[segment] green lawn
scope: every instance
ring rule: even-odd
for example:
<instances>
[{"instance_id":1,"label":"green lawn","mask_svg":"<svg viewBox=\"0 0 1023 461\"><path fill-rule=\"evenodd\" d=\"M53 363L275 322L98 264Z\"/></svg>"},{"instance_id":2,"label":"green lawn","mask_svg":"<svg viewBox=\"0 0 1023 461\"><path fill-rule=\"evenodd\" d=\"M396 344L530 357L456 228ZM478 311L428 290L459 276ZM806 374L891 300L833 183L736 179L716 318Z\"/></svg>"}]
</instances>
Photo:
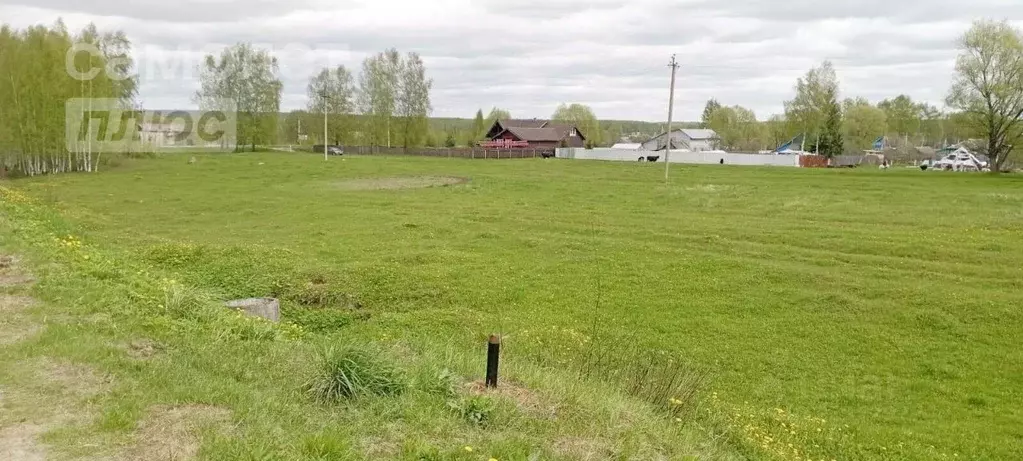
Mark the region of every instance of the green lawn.
<instances>
[{"instance_id":1,"label":"green lawn","mask_svg":"<svg viewBox=\"0 0 1023 461\"><path fill-rule=\"evenodd\" d=\"M693 440L660 449L668 455L794 459L1023 459L1023 177L900 171L675 166L669 186L664 184L662 166L634 163L522 160L480 161L389 157L330 159L298 154L202 155L191 166L184 155L134 162L106 172L8 182L61 214L57 218L114 261L127 261L219 298L279 295L284 299L284 318L312 332L309 340L275 351L278 361L308 345L344 336L405 345L436 367L444 366L445 353L454 354L452 369L472 371L486 333L506 334L505 357L523 363L523 381L542 386L544 373L571 373L594 351L653 351L688 361L710 377L689 432L658 432L653 421L635 422L637 432L588 429L584 411L565 425L603 437L620 436L618 455L643 457L644 437L679 436ZM349 410L351 421L412 420L405 432L381 430L397 438L419 429L425 443L471 434L481 444L504 448L509 460L560 431L556 423L531 421L493 435L456 428L425 433L436 415L408 415L380 403ZM448 175L471 181L443 187L373 190L393 182L364 179ZM213 440L206 456L222 456L230 442ZM261 400L254 394L236 397L236 410ZM274 430L270 416L246 431ZM51 285L51 299L71 299Z\"/></svg>"}]
</instances>

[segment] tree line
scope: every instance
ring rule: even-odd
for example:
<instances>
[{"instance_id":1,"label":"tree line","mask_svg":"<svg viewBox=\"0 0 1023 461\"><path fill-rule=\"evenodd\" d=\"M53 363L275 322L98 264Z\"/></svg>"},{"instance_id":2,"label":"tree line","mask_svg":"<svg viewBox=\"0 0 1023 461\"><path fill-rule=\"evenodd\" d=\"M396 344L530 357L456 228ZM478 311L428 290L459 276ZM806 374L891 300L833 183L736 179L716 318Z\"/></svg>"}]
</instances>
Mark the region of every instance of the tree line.
<instances>
[{"instance_id":1,"label":"tree line","mask_svg":"<svg viewBox=\"0 0 1023 461\"><path fill-rule=\"evenodd\" d=\"M751 152L773 149L804 133L803 146L805 150L831 152L836 155L841 152L850 153L871 149L880 136L886 138L886 146L924 146L939 147L967 139L974 135L968 128L962 113L943 112L931 104L914 101L909 95L899 95L874 104L861 97L838 99L839 86L835 70L830 62L826 62L797 80L795 87L796 96L785 104L785 113L760 122L753 111L741 106L724 106L715 99L709 100L705 106L701 120L704 127L715 130L721 138L720 147L727 150ZM834 151L817 147L826 142L834 143ZM832 132L830 139L822 137ZM841 136L841 142L837 143L838 138L834 134ZM827 129L830 120L832 129Z\"/></svg>"},{"instance_id":2,"label":"tree line","mask_svg":"<svg viewBox=\"0 0 1023 461\"><path fill-rule=\"evenodd\" d=\"M395 48L365 58L358 76L343 65L320 69L310 77L307 87L307 109L289 113L281 123L280 102L283 85L275 76L278 70L277 60L264 50L255 50L245 43L225 49L219 58L208 56L200 74L201 88L196 95L197 102L233 99L238 106L238 144L252 147L279 142L291 143L352 144L413 147L421 145L426 137L428 115L432 109L430 98L432 80L427 77L424 63L417 53L400 54Z\"/></svg>"},{"instance_id":3,"label":"tree line","mask_svg":"<svg viewBox=\"0 0 1023 461\"><path fill-rule=\"evenodd\" d=\"M65 107L67 101L78 98L107 98L115 101L125 110L133 110L137 91L137 80L134 75L134 64L130 55L131 45L122 32L101 32L92 24L73 34L59 20L53 27L37 26L18 31L6 25L0 26L0 166L5 174L31 175L77 171L97 171L103 152L84 139L69 146L65 137L66 122Z\"/></svg>"},{"instance_id":4,"label":"tree line","mask_svg":"<svg viewBox=\"0 0 1023 461\"><path fill-rule=\"evenodd\" d=\"M785 103L785 113L760 122L753 111L740 106L726 106L712 99L707 104L700 124L719 132L722 148L740 151L769 150L803 133L801 148L831 156L871 148L878 137L885 136L890 144L905 146L941 146L967 139L984 139L984 151L999 169L1023 141L1023 33L1006 22L978 21L961 38L954 82L946 100L945 111L902 94L876 103L852 96L842 100L835 68L827 61L796 81L794 97ZM237 145L252 149L269 144L319 143L414 147L472 145L481 140L495 120L511 118L509 111L493 107L485 117L482 109L469 119L430 120L432 81L420 56L391 49L366 57L357 73L343 66L314 70L307 85L308 107L282 116L280 112L283 85L278 76L278 63L271 53L243 43L206 57L200 67L200 88L193 97L202 109L215 109L227 98L238 105ZM102 154L88 141L66 144L64 102L76 98L109 98L126 110L136 110L138 81L131 54L131 42L120 32L102 32L92 25L73 35L59 20L53 27L36 26L21 30L0 26L0 122L0 160L4 171L25 175L69 171L96 171ZM627 138L637 142L664 129L660 123L600 121L591 108L583 104L561 104L550 117L553 121L576 124L591 146L609 145ZM75 52L83 44L93 48L94 52ZM72 76L97 71L86 79ZM324 139L324 120L329 138Z\"/></svg>"},{"instance_id":5,"label":"tree line","mask_svg":"<svg viewBox=\"0 0 1023 461\"><path fill-rule=\"evenodd\" d=\"M839 82L833 65L826 61L796 81L794 98L785 102L785 113L761 122L751 110L740 106L724 106L715 99L708 100L702 115L702 125L718 132L722 149L740 151L771 150L800 135L803 149L831 157L871 149L879 138L883 138L886 145L907 147L918 146L943 147L973 138L983 140L982 152L991 158L996 169L1001 169L1013 153L1023 148L1023 32L1006 22L979 20L959 40L960 54L957 59L955 77L945 102L948 110L944 111L932 105L914 101L909 95L899 95L874 104L862 98L839 99Z\"/></svg>"}]
</instances>

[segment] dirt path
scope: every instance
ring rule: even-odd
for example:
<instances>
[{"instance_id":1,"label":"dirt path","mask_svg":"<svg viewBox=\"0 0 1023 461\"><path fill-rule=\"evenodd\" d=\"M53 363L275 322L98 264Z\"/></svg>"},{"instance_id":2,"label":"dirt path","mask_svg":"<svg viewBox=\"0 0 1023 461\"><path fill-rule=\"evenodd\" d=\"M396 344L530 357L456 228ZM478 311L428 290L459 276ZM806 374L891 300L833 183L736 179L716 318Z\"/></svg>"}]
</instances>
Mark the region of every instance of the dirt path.
<instances>
[{"instance_id":1,"label":"dirt path","mask_svg":"<svg viewBox=\"0 0 1023 461\"><path fill-rule=\"evenodd\" d=\"M7 359L6 372L14 375L0 376L17 384L0 385L0 461L41 461L53 459L83 459L91 461L192 460L199 455L200 440L197 435L202 428L213 425L222 428L230 422L230 412L221 408L200 405L154 406L148 409L129 438L110 446L90 446L95 455L73 457L58 447L51 447L41 441L46 433L67 427L91 424L102 412L94 403L97 396L114 389L114 378L98 372L92 367L34 354L28 359L14 359L6 354L45 331L46 326L35 320L29 311L39 303L28 294L35 278L23 270L16 256L0 255L0 365ZM145 360L157 350L154 343L141 339L124 346L125 354L138 360Z\"/></svg>"},{"instance_id":2,"label":"dirt path","mask_svg":"<svg viewBox=\"0 0 1023 461\"><path fill-rule=\"evenodd\" d=\"M3 254L0 258L0 288L4 293L0 295L0 350L13 346L37 334L42 330L41 326L31 321L25 311L36 303L31 297L10 293L27 290L34 279L20 270L18 258ZM25 402L24 396L14 395L10 391L0 388L0 408L4 417L0 417L0 459L11 460L33 461L46 459L46 451L37 439L47 430L46 421L32 421L19 417L24 411L23 406Z\"/></svg>"}]
</instances>

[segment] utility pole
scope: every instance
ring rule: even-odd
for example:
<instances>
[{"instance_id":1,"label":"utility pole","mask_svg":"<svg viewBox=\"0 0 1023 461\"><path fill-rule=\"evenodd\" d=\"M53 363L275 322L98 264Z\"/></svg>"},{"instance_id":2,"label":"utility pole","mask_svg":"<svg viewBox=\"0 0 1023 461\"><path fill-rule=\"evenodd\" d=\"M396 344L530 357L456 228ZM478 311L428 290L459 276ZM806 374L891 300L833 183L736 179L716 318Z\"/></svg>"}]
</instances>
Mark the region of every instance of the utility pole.
<instances>
[{"instance_id":1,"label":"utility pole","mask_svg":"<svg viewBox=\"0 0 1023 461\"><path fill-rule=\"evenodd\" d=\"M665 181L669 181L670 158L672 138L672 126L675 84L676 78L676 72L679 66L676 60L676 57L673 53L669 66L671 69L671 80L669 94L669 101L668 116L666 136L665 163Z\"/></svg>"},{"instance_id":2,"label":"utility pole","mask_svg":"<svg viewBox=\"0 0 1023 461\"><path fill-rule=\"evenodd\" d=\"M327 162L328 158L328 96L327 92L323 91L322 94L323 101L324 119L324 140L323 138L324 146L324 160Z\"/></svg>"}]
</instances>

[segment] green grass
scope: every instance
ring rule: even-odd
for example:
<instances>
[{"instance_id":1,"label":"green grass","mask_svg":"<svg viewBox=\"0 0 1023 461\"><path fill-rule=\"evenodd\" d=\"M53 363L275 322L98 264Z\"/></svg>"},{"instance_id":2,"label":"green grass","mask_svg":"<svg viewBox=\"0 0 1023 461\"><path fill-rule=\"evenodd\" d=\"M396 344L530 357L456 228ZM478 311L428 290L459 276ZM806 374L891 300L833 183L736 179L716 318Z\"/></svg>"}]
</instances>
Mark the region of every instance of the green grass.
<instances>
[{"instance_id":1,"label":"green grass","mask_svg":"<svg viewBox=\"0 0 1023 461\"><path fill-rule=\"evenodd\" d=\"M678 166L667 186L657 165L571 161L472 161L394 157L323 159L299 154L200 155L193 166L182 156L130 162L113 171L9 183L42 202L7 218L16 224L31 218L82 237L111 267L58 255L71 263L34 290L53 304L79 299L82 316L112 309L93 297L105 296L131 320L124 329L103 323L85 328L53 325L18 358L52 353L96 364L139 384L115 391L104 400L113 428L154 401L201 399L229 407L244 421L238 435L204 438L204 457L248 457L247 450L300 458L304 448L282 442L293 435L309 442L302 446L366 456L366 439L401 446L400 453L469 456L461 445L483 447L503 459L524 459L531 449L556 457L555 438L611 440L611 454L641 458L655 454L768 459L1018 459L1023 457L1023 353L1019 347L1023 310L1023 178L915 171L848 171ZM482 427L451 408L450 398L422 388L392 396L371 396L340 407L311 404L302 389L316 370L316 348L352 337L394 348L393 358L413 376L435 376L448 368L466 379L481 377L485 335L504 332L508 373L543 399L561 402L566 413L553 420L510 408ZM163 277L211 299L273 295L282 298L286 327L268 330L245 323L221 328L209 303L173 301ZM142 333L174 346L164 359L138 371L110 352L111 342ZM355 190L342 184L347 179L404 176L471 177L469 184L424 189ZM673 382L704 382L703 391L680 413L668 399L683 398ZM240 443L245 434L281 433L262 446ZM196 338L226 337L218 350ZM646 368L635 366L648 356L663 357ZM153 279L151 290L123 289ZM86 344L79 349L62 344L70 337Z\"/></svg>"},{"instance_id":2,"label":"green grass","mask_svg":"<svg viewBox=\"0 0 1023 461\"><path fill-rule=\"evenodd\" d=\"M308 392L322 403L339 403L365 396L378 395L384 396L400 394L404 389L405 385L398 369L379 357L372 351L359 347L348 346L340 349L327 349L321 355L318 372L307 385Z\"/></svg>"}]
</instances>

